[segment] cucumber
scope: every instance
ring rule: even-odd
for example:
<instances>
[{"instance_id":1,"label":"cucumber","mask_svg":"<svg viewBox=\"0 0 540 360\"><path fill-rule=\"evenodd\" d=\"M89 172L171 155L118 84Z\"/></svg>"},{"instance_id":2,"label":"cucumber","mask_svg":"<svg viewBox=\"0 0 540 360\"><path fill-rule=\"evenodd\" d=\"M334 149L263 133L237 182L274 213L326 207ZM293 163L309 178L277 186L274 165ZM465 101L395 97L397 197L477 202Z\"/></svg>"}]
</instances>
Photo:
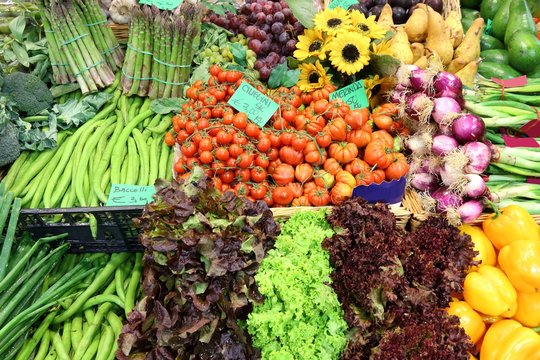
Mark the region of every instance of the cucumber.
<instances>
[{"instance_id":1,"label":"cucumber","mask_svg":"<svg viewBox=\"0 0 540 360\"><path fill-rule=\"evenodd\" d=\"M462 8L461 10L462 18L475 19L480 16L480 12L478 10L466 8Z\"/></svg>"},{"instance_id":2,"label":"cucumber","mask_svg":"<svg viewBox=\"0 0 540 360\"><path fill-rule=\"evenodd\" d=\"M482 35L480 41L482 51L486 50L495 49L505 49L504 45L501 41L494 37L489 35L483 34Z\"/></svg>"},{"instance_id":3,"label":"cucumber","mask_svg":"<svg viewBox=\"0 0 540 360\"><path fill-rule=\"evenodd\" d=\"M540 79L540 65L538 65L534 71L528 74L528 77L531 78L536 79Z\"/></svg>"},{"instance_id":4,"label":"cucumber","mask_svg":"<svg viewBox=\"0 0 540 360\"><path fill-rule=\"evenodd\" d=\"M462 8L478 9L480 8L481 0L460 0L460 4Z\"/></svg>"},{"instance_id":5,"label":"cucumber","mask_svg":"<svg viewBox=\"0 0 540 360\"><path fill-rule=\"evenodd\" d=\"M483 60L484 61L488 62L492 62L504 64L508 64L510 63L509 58L509 54L507 50L501 49L491 49L489 50L481 51L480 56Z\"/></svg>"},{"instance_id":6,"label":"cucumber","mask_svg":"<svg viewBox=\"0 0 540 360\"><path fill-rule=\"evenodd\" d=\"M505 0L483 0L480 7L480 12L486 23L488 19L492 19L493 20L495 15L497 11Z\"/></svg>"},{"instance_id":7,"label":"cucumber","mask_svg":"<svg viewBox=\"0 0 540 360\"><path fill-rule=\"evenodd\" d=\"M474 20L474 18L462 18L461 23L462 23L463 31L466 33L471 26Z\"/></svg>"},{"instance_id":8,"label":"cucumber","mask_svg":"<svg viewBox=\"0 0 540 360\"><path fill-rule=\"evenodd\" d=\"M489 79L493 78L506 79L518 77L522 75L522 74L513 68L509 65L500 63L492 62L480 62L478 69L478 73L485 78Z\"/></svg>"},{"instance_id":9,"label":"cucumber","mask_svg":"<svg viewBox=\"0 0 540 360\"><path fill-rule=\"evenodd\" d=\"M535 34L531 34L530 31L524 30L517 30L508 41L509 63L515 68L523 73L528 75L534 71L540 63L540 41Z\"/></svg>"}]
</instances>

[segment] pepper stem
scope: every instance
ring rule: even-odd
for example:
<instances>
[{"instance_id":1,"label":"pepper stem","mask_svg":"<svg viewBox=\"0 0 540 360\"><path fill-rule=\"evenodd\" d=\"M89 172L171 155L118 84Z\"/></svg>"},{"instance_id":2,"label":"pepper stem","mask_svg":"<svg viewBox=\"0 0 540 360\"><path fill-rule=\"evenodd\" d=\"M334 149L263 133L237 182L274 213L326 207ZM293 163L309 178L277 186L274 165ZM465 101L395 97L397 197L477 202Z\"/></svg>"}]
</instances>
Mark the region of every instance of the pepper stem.
<instances>
[{"instance_id":1,"label":"pepper stem","mask_svg":"<svg viewBox=\"0 0 540 360\"><path fill-rule=\"evenodd\" d=\"M490 200L486 199L485 202L492 208L495 213L494 219L495 219L501 215L501 212L497 206Z\"/></svg>"}]
</instances>

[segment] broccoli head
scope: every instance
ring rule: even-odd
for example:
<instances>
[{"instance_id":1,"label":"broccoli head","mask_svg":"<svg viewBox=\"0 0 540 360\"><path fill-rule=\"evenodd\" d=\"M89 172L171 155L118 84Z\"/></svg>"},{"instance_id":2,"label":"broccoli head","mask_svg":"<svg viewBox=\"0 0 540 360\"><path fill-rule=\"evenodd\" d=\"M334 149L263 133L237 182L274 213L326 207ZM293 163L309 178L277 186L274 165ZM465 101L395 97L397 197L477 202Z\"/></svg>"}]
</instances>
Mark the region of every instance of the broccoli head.
<instances>
[{"instance_id":1,"label":"broccoli head","mask_svg":"<svg viewBox=\"0 0 540 360\"><path fill-rule=\"evenodd\" d=\"M11 123L6 123L4 130L0 135L0 167L11 163L15 161L19 156L21 152L19 142L19 133L18 129L15 125Z\"/></svg>"},{"instance_id":2,"label":"broccoli head","mask_svg":"<svg viewBox=\"0 0 540 360\"><path fill-rule=\"evenodd\" d=\"M2 89L2 93L13 101L13 106L16 111L23 115L28 116L36 115L43 110L52 106L54 98L46 84L37 77L33 75L19 72L9 74L4 77L4 83Z\"/></svg>"}]
</instances>

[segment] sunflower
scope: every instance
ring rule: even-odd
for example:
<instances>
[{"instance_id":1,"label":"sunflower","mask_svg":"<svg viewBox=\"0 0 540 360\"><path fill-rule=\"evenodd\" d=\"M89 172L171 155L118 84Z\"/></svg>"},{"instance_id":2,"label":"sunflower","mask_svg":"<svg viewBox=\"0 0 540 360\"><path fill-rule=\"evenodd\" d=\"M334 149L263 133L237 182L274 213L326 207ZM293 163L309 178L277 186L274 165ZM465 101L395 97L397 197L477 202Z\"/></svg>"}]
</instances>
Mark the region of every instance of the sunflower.
<instances>
[{"instance_id":1,"label":"sunflower","mask_svg":"<svg viewBox=\"0 0 540 360\"><path fill-rule=\"evenodd\" d=\"M383 40L378 43L374 42L371 44L372 48L372 52L375 54L382 55L387 55L392 56L393 52L391 50L391 44L390 40Z\"/></svg>"},{"instance_id":2,"label":"sunflower","mask_svg":"<svg viewBox=\"0 0 540 360\"><path fill-rule=\"evenodd\" d=\"M364 87L366 90L366 94L369 100L369 104L372 109L379 105L384 101L384 95L388 93L391 90L395 88L396 84L396 79L392 77L386 77L380 78L379 75L375 75L373 78L364 79Z\"/></svg>"},{"instance_id":3,"label":"sunflower","mask_svg":"<svg viewBox=\"0 0 540 360\"><path fill-rule=\"evenodd\" d=\"M368 37L372 39L378 39L383 38L386 34L386 30L375 22L375 15L369 16L367 19L364 14L357 10L351 10L350 15L351 23L354 29L361 34Z\"/></svg>"},{"instance_id":4,"label":"sunflower","mask_svg":"<svg viewBox=\"0 0 540 360\"><path fill-rule=\"evenodd\" d=\"M333 66L337 68L338 71L351 75L361 70L368 64L370 59L369 52L370 39L368 37L355 33L342 33L335 37L328 46L330 50L330 59Z\"/></svg>"},{"instance_id":5,"label":"sunflower","mask_svg":"<svg viewBox=\"0 0 540 360\"><path fill-rule=\"evenodd\" d=\"M299 65L300 73L298 83L300 90L304 92L310 92L322 88L330 83L330 77L322 66L318 60L317 60L315 64L307 63L301 64Z\"/></svg>"},{"instance_id":6,"label":"sunflower","mask_svg":"<svg viewBox=\"0 0 540 360\"><path fill-rule=\"evenodd\" d=\"M351 29L351 23L349 15L347 11L342 8L337 7L333 9L328 8L316 14L314 18L315 29L326 33L332 36L342 32L347 31Z\"/></svg>"},{"instance_id":7,"label":"sunflower","mask_svg":"<svg viewBox=\"0 0 540 360\"><path fill-rule=\"evenodd\" d=\"M326 47L328 40L321 31L310 29L306 29L303 35L298 36L298 41L296 45L297 49L294 52L294 56L299 60L304 60L312 56L318 57L320 60L324 60L326 57Z\"/></svg>"}]
</instances>

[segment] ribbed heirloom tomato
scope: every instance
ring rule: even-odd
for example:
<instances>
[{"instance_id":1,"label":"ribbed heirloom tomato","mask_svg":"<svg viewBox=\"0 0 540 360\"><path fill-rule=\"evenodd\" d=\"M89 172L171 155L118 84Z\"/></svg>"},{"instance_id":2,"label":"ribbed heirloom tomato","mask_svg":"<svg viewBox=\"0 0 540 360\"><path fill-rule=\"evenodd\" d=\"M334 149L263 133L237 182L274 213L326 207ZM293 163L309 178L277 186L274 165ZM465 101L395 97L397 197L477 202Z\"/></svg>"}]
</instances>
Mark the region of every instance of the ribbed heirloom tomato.
<instances>
[{"instance_id":1,"label":"ribbed heirloom tomato","mask_svg":"<svg viewBox=\"0 0 540 360\"><path fill-rule=\"evenodd\" d=\"M301 183L305 183L313 178L313 171L314 171L312 166L304 163L305 164L300 164L295 167L295 179Z\"/></svg>"},{"instance_id":2,"label":"ribbed heirloom tomato","mask_svg":"<svg viewBox=\"0 0 540 360\"><path fill-rule=\"evenodd\" d=\"M315 206L324 206L328 205L331 199L330 195L328 191L328 190L323 187L315 187L308 192L308 198L311 204Z\"/></svg>"},{"instance_id":3,"label":"ribbed heirloom tomato","mask_svg":"<svg viewBox=\"0 0 540 360\"><path fill-rule=\"evenodd\" d=\"M293 193L288 187L282 186L281 186L274 188L272 191L272 199L275 204L280 205L287 205L291 203L293 199L294 198Z\"/></svg>"},{"instance_id":4,"label":"ribbed heirloom tomato","mask_svg":"<svg viewBox=\"0 0 540 360\"><path fill-rule=\"evenodd\" d=\"M394 153L392 148L382 139L378 139L373 141L368 144L365 150L364 159L368 164L372 166L376 165L380 169L385 169L393 162L394 158Z\"/></svg>"},{"instance_id":5,"label":"ribbed heirloom tomato","mask_svg":"<svg viewBox=\"0 0 540 360\"><path fill-rule=\"evenodd\" d=\"M358 155L358 148L355 144L346 142L341 142L339 143L334 143L330 145L329 150L329 155L340 163L342 164L346 164L354 160Z\"/></svg>"},{"instance_id":6,"label":"ribbed heirloom tomato","mask_svg":"<svg viewBox=\"0 0 540 360\"><path fill-rule=\"evenodd\" d=\"M294 169L291 165L287 164L281 164L277 166L272 174L273 179L276 184L282 186L286 185L294 180L295 173Z\"/></svg>"}]
</instances>

